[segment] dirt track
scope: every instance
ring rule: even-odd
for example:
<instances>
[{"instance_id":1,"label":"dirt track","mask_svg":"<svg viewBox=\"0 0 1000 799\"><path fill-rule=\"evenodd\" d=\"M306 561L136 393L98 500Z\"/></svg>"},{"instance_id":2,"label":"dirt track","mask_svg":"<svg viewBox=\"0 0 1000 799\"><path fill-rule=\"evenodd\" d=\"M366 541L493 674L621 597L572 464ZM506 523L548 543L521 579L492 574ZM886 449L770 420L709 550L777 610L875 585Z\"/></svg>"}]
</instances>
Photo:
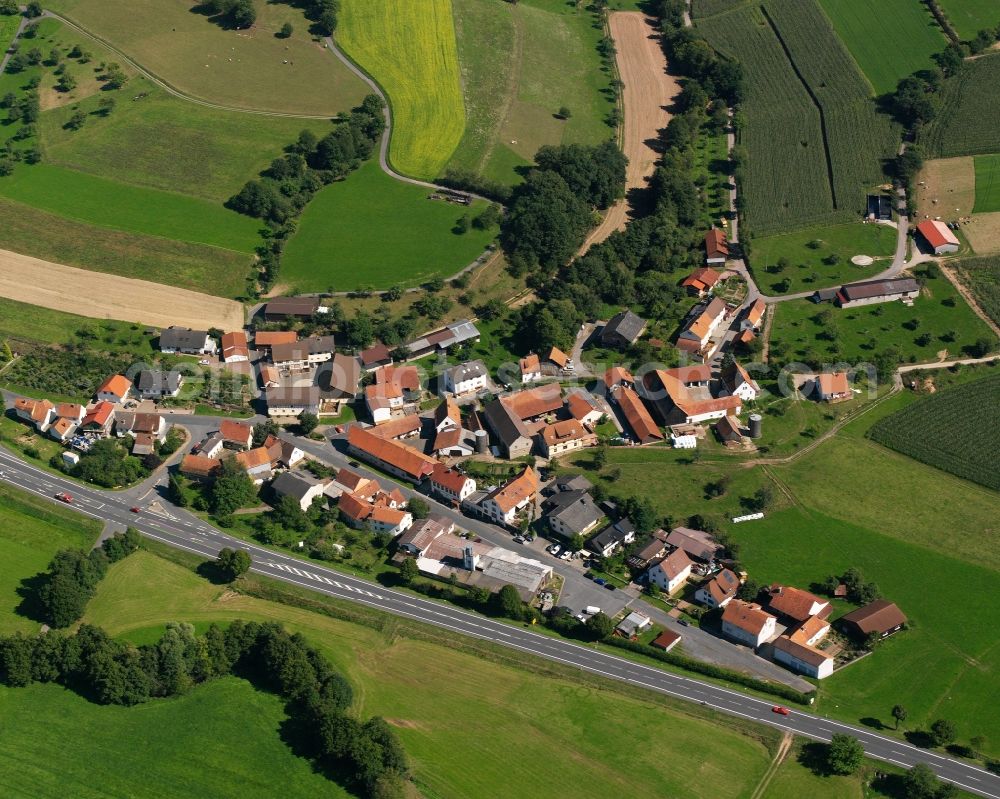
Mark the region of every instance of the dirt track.
<instances>
[{"instance_id":1,"label":"dirt track","mask_svg":"<svg viewBox=\"0 0 1000 799\"><path fill-rule=\"evenodd\" d=\"M56 264L5 250L0 250L0 296L52 309L95 318L110 318L159 327L177 325L200 329L215 327L225 330L241 329L244 323L244 308L239 302L156 283Z\"/></svg>"},{"instance_id":2,"label":"dirt track","mask_svg":"<svg viewBox=\"0 0 1000 799\"><path fill-rule=\"evenodd\" d=\"M670 117L665 109L681 91L676 79L666 73L667 63L656 32L643 13L635 12L613 12L609 18L609 28L617 50L616 60L620 77L624 84L623 94L624 116L623 150L629 161L626 176L626 191L643 187L653 171L658 155L647 143L657 139L659 130L666 127ZM624 228L628 218L628 204L623 199L610 208L602 222L588 237L580 252L584 252L593 244L603 241L613 232Z\"/></svg>"}]
</instances>

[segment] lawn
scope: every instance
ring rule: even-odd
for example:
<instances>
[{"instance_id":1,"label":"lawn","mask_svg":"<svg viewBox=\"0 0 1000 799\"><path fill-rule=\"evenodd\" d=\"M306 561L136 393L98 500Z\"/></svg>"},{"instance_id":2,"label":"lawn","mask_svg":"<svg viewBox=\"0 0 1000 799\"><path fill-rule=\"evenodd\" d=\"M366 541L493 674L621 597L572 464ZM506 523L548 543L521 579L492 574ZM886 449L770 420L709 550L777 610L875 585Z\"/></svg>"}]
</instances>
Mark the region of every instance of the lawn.
<instances>
[{"instance_id":1,"label":"lawn","mask_svg":"<svg viewBox=\"0 0 1000 799\"><path fill-rule=\"evenodd\" d=\"M919 136L920 143L931 156L940 157L996 153L997 149L996 131L1000 126L1000 52L990 54L966 63L959 77L946 81L943 89L941 106L935 119L926 126ZM997 24L1000 20L994 20L992 24Z\"/></svg>"},{"instance_id":2,"label":"lawn","mask_svg":"<svg viewBox=\"0 0 1000 799\"><path fill-rule=\"evenodd\" d=\"M0 247L54 262L87 269L160 282L224 297L239 297L245 290L251 259L244 253L102 227L75 221L0 197L0 217L4 218L0 230Z\"/></svg>"},{"instance_id":3,"label":"lawn","mask_svg":"<svg viewBox=\"0 0 1000 799\"><path fill-rule=\"evenodd\" d=\"M927 362L937 360L940 352L945 351L952 356L961 356L981 338L995 343L996 338L985 324L967 305L946 277L939 275L925 280L921 294L910 308L899 301L855 308L841 309L829 304L817 304L808 299L791 300L772 307L774 315L770 339L772 359L780 363L799 361L809 364L847 362L853 364L870 363L877 354L896 348L899 362Z\"/></svg>"},{"instance_id":4,"label":"lawn","mask_svg":"<svg viewBox=\"0 0 1000 799\"><path fill-rule=\"evenodd\" d=\"M21 20L20 15L0 15L0 52L5 52L12 41Z\"/></svg>"},{"instance_id":5,"label":"lawn","mask_svg":"<svg viewBox=\"0 0 1000 799\"><path fill-rule=\"evenodd\" d=\"M466 213L474 216L486 206L478 202L470 208L428 198L429 189L404 183L386 176L375 161L369 161L345 180L322 188L304 211L296 233L285 248L280 279L293 290L303 292L355 290L363 286L386 288L395 285L414 285L433 276L449 276L459 271L477 258L496 234L496 229L482 231L472 226L464 235L452 231L456 224Z\"/></svg>"},{"instance_id":6,"label":"lawn","mask_svg":"<svg viewBox=\"0 0 1000 799\"><path fill-rule=\"evenodd\" d=\"M605 122L614 105L608 89L610 77L604 71L596 48L602 32L585 4L570 4L553 0L525 0L516 4L497 3L490 0L453 0L467 122L464 135L447 167L471 170L507 184L521 179L515 170L531 162L537 149L544 144L575 143L594 144L609 138L615 132ZM568 120L557 119L556 112L565 105L573 113Z\"/></svg>"},{"instance_id":7,"label":"lawn","mask_svg":"<svg viewBox=\"0 0 1000 799\"><path fill-rule=\"evenodd\" d=\"M894 91L899 80L919 70L931 68L931 55L942 50L947 42L935 19L924 5L907 0L880 0L876 9L868 0L819 0L820 4L861 69L879 95Z\"/></svg>"},{"instance_id":8,"label":"lawn","mask_svg":"<svg viewBox=\"0 0 1000 799\"><path fill-rule=\"evenodd\" d=\"M127 4L97 0L55 0L45 7L61 13L120 49L144 67L182 91L211 102L238 107L292 113L331 116L357 105L367 92L367 86L308 33L310 24L301 11L290 3L256 2L257 19L252 32L226 30L192 9L192 3L160 0L130 0ZM288 40L274 36L285 22L293 24L294 32Z\"/></svg>"},{"instance_id":9,"label":"lawn","mask_svg":"<svg viewBox=\"0 0 1000 799\"><path fill-rule=\"evenodd\" d=\"M979 155L974 157L975 177L975 202L973 213L983 213L1000 211L1000 154L991 154L989 155Z\"/></svg>"},{"instance_id":10,"label":"lawn","mask_svg":"<svg viewBox=\"0 0 1000 799\"><path fill-rule=\"evenodd\" d=\"M995 256L959 260L952 267L960 279L971 291L978 305L996 324L1000 325L1000 258Z\"/></svg>"},{"instance_id":11,"label":"lawn","mask_svg":"<svg viewBox=\"0 0 1000 799\"><path fill-rule=\"evenodd\" d=\"M577 797L583 785L589 797L620 793L643 797L670 795L690 797L747 796L768 765L769 753L760 742L736 733L727 719L710 723L649 694L640 699L561 677L537 674L405 635L405 623L390 619L373 626L360 626L287 606L241 596L208 584L186 569L141 552L113 566L88 609L86 620L138 641L148 640L167 620L184 619L201 624L238 618L280 620L287 628L302 633L348 675L354 687L361 715L380 714L392 720L409 754L417 783L425 795L441 798L493 796L499 784L512 796ZM701 758L696 767L674 765L710 737L713 754ZM772 733L752 728L770 742ZM517 768L511 769L511 752L516 752Z\"/></svg>"},{"instance_id":12,"label":"lawn","mask_svg":"<svg viewBox=\"0 0 1000 799\"><path fill-rule=\"evenodd\" d=\"M199 796L228 797L353 797L351 793L314 771L307 760L296 757L279 736L286 715L280 697L257 690L244 680L229 676L198 687L180 698L154 700L134 708L96 705L59 686L39 684L13 689L0 687L0 708L6 733L0 742L0 757L18 767L6 769L3 780L6 796L60 799L69 793L80 799L141 795L177 799Z\"/></svg>"},{"instance_id":13,"label":"lawn","mask_svg":"<svg viewBox=\"0 0 1000 799\"><path fill-rule=\"evenodd\" d=\"M796 743L775 773L764 795L765 799L801 799L806 796L812 799L861 799L866 796L862 775L818 777L813 770L802 762L806 751L802 743ZM884 769L884 765L879 763L878 768Z\"/></svg>"},{"instance_id":14,"label":"lawn","mask_svg":"<svg viewBox=\"0 0 1000 799\"><path fill-rule=\"evenodd\" d=\"M65 168L43 163L15 170L14 174L0 180L0 194L8 198L78 222L196 244L212 246L244 253L249 257L258 241L259 222L230 210L218 203L166 191L130 185Z\"/></svg>"},{"instance_id":15,"label":"lawn","mask_svg":"<svg viewBox=\"0 0 1000 799\"><path fill-rule=\"evenodd\" d=\"M17 593L21 581L44 571L57 550L67 548L89 549L100 533L100 524L82 516L57 507L26 492L16 491L0 484L0 635L19 631L28 633L38 631L39 624L15 612L22 599ZM0 709L0 717L7 715Z\"/></svg>"},{"instance_id":16,"label":"lawn","mask_svg":"<svg viewBox=\"0 0 1000 799\"><path fill-rule=\"evenodd\" d=\"M144 335L142 326L114 320L98 320L31 305L0 297L0 340L10 340L12 349L17 349L16 342L23 342L47 344L61 344L99 339L105 344L136 351L149 346L149 337ZM85 332L83 336L77 334Z\"/></svg>"},{"instance_id":17,"label":"lawn","mask_svg":"<svg viewBox=\"0 0 1000 799\"><path fill-rule=\"evenodd\" d=\"M929 465L1000 492L1000 471L997 467L996 453L1000 450L1000 431L995 424L996 411L1000 406L1000 375L993 375L982 380L969 383L927 396L877 423L868 434L877 442Z\"/></svg>"},{"instance_id":18,"label":"lawn","mask_svg":"<svg viewBox=\"0 0 1000 799\"><path fill-rule=\"evenodd\" d=\"M973 39L979 31L985 28L995 28L1000 22L1000 15L995 0L937 0L959 35L964 39Z\"/></svg>"},{"instance_id":19,"label":"lawn","mask_svg":"<svg viewBox=\"0 0 1000 799\"><path fill-rule=\"evenodd\" d=\"M897 229L886 225L854 223L827 225L806 228L787 233L753 239L750 261L756 281L764 293L797 293L866 279L888 268L889 260L896 250ZM869 266L857 266L851 263L851 257L861 254L881 259ZM777 271L780 259L786 259L787 263L781 271ZM824 259L835 257L838 261L833 264L824 263ZM808 245L817 243L815 248Z\"/></svg>"},{"instance_id":20,"label":"lawn","mask_svg":"<svg viewBox=\"0 0 1000 799\"><path fill-rule=\"evenodd\" d=\"M911 621L910 628L881 645L876 653L823 681L821 713L869 726L891 725L890 709L900 703L909 710L908 729L924 728L941 716L957 723L961 741L980 734L987 738L986 752L1000 753L1000 723L990 702L1000 670L1000 652L994 632L1000 621L1000 613L993 599L1000 587L1000 574L982 565L886 535L877 527L861 527L811 510L798 508L776 513L763 520L733 528L733 534L741 544L741 561L759 582L780 581L804 587L853 566L861 569L867 579L875 580L884 596L897 603ZM902 504L885 484L873 493L868 482L867 498L889 497L877 503L883 506ZM919 496L921 510L933 500L912 486L905 496ZM960 610L945 598L960 593L962 597ZM776 541L780 541L781 557L775 557ZM806 501L805 493L795 490L796 497Z\"/></svg>"},{"instance_id":21,"label":"lawn","mask_svg":"<svg viewBox=\"0 0 1000 799\"><path fill-rule=\"evenodd\" d=\"M450 0L347 0L341 4L337 40L350 57L375 78L387 94L392 108L393 127L389 156L394 166L404 174L431 179L439 174L462 138L465 121L457 48Z\"/></svg>"}]
</instances>

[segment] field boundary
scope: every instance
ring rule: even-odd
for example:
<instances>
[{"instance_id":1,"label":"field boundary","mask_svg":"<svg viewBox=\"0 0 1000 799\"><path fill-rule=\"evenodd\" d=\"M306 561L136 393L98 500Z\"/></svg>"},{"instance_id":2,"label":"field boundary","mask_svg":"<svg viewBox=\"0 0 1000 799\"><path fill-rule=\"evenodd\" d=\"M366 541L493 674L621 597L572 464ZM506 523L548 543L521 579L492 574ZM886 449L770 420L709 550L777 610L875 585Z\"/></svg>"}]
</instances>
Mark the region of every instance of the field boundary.
<instances>
[{"instance_id":1,"label":"field boundary","mask_svg":"<svg viewBox=\"0 0 1000 799\"><path fill-rule=\"evenodd\" d=\"M948 279L974 312L978 316L985 322L996 336L1000 339L1000 328L994 320L988 316L979 304L975 296L963 282L959 276L943 261L939 261L938 265L944 275Z\"/></svg>"}]
</instances>

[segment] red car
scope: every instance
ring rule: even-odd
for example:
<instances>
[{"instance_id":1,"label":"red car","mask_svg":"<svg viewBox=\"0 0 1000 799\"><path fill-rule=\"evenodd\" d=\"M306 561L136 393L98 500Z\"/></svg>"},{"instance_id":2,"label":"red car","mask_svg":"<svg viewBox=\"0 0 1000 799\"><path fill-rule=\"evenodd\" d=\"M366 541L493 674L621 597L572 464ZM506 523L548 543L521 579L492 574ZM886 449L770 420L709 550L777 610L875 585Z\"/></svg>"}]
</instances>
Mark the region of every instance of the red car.
<instances>
[{"instance_id":1,"label":"red car","mask_svg":"<svg viewBox=\"0 0 1000 799\"><path fill-rule=\"evenodd\" d=\"M140 508L136 506L134 506L129 509L133 513L138 513L140 512Z\"/></svg>"},{"instance_id":2,"label":"red car","mask_svg":"<svg viewBox=\"0 0 1000 799\"><path fill-rule=\"evenodd\" d=\"M790 712L788 708L781 706L772 706L772 712L781 715L787 716Z\"/></svg>"},{"instance_id":3,"label":"red car","mask_svg":"<svg viewBox=\"0 0 1000 799\"><path fill-rule=\"evenodd\" d=\"M60 492L55 495L55 499L56 498L61 501L68 504L72 503L73 497L69 493L65 492Z\"/></svg>"}]
</instances>

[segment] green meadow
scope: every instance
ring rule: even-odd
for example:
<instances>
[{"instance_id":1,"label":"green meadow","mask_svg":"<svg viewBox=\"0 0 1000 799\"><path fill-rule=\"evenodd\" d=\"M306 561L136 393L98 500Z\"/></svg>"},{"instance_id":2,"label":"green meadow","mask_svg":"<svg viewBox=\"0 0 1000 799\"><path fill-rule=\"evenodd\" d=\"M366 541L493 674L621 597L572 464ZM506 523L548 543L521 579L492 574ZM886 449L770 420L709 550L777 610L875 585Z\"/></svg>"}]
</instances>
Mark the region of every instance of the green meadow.
<instances>
[{"instance_id":1,"label":"green meadow","mask_svg":"<svg viewBox=\"0 0 1000 799\"><path fill-rule=\"evenodd\" d=\"M975 199L973 213L984 213L1000 211L1000 154L974 156L975 184Z\"/></svg>"}]
</instances>

